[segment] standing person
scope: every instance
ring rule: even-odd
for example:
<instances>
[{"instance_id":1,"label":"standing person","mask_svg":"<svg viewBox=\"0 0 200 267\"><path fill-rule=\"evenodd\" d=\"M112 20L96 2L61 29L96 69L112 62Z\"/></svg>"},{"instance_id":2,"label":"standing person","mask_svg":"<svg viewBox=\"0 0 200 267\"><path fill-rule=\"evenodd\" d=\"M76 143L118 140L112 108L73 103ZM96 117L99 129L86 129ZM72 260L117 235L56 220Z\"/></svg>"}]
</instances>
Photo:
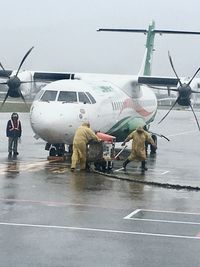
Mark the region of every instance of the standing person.
<instances>
[{"instance_id":1,"label":"standing person","mask_svg":"<svg viewBox=\"0 0 200 267\"><path fill-rule=\"evenodd\" d=\"M145 145L145 141L149 143L156 148L156 145L153 140L149 133L146 131L140 126L136 129L136 130L129 134L128 136L122 144L122 146L124 146L126 142L130 141L132 138L132 149L131 153L128 158L124 161L123 166L124 169L126 169L126 165L131 161L136 160L141 161L141 165L142 171L148 170L147 169L145 165L146 163L145 161L147 156L146 154Z\"/></svg>"},{"instance_id":2,"label":"standing person","mask_svg":"<svg viewBox=\"0 0 200 267\"><path fill-rule=\"evenodd\" d=\"M80 163L80 170L85 170L86 168L86 161L87 157L86 152L86 147L89 141L93 140L100 141L100 139L98 138L90 127L90 123L89 122L85 122L76 130L75 135L73 141L73 150L71 166L71 171L74 171L76 167L77 163Z\"/></svg>"},{"instance_id":3,"label":"standing person","mask_svg":"<svg viewBox=\"0 0 200 267\"><path fill-rule=\"evenodd\" d=\"M17 113L12 113L11 118L7 123L6 134L8 138L8 147L9 157L11 157L13 151L13 155L16 156L18 155L17 146L18 148L18 140L21 136L22 130L21 123L19 119L19 117Z\"/></svg>"}]
</instances>

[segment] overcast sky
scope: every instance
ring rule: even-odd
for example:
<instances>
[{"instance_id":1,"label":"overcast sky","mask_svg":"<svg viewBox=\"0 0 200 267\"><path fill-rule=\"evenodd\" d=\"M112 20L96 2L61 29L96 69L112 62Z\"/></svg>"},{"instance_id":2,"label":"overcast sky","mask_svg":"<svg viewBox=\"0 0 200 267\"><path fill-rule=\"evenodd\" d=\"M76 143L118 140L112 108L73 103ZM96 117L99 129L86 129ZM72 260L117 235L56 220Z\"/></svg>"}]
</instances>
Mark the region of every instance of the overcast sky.
<instances>
[{"instance_id":1,"label":"overcast sky","mask_svg":"<svg viewBox=\"0 0 200 267\"><path fill-rule=\"evenodd\" d=\"M150 22L155 19L156 29L190 30L195 31L200 31L200 4L199 0L119 0L31 0L14 0L6 1L0 0L1 5L0 32L1 37L0 60L5 69L16 69L24 55L31 46L35 46L22 68L30 70L65 71L74 72L91 72L106 73L129 74L137 74L140 68L144 53L145 38L145 34L117 33L98 32L95 30L102 27L125 28L142 28L147 29ZM181 36L169 35L161 36L157 35L155 39L155 50L153 60L153 75L159 75L174 76L170 66L167 53L169 49L176 69L180 76L191 76L200 65L200 36Z\"/></svg>"}]
</instances>

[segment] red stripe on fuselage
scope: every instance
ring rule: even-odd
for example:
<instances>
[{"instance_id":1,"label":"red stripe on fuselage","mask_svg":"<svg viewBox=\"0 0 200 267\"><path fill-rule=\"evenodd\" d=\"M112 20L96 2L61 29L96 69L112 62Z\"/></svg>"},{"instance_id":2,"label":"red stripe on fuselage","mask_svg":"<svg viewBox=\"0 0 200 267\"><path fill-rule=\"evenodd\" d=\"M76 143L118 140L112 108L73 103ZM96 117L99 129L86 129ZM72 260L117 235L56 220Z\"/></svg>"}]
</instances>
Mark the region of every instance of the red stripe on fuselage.
<instances>
[{"instance_id":1,"label":"red stripe on fuselage","mask_svg":"<svg viewBox=\"0 0 200 267\"><path fill-rule=\"evenodd\" d=\"M139 114L144 117L146 117L153 113L154 112L149 112L146 110L140 105L139 104L138 102L133 100L134 99L128 98L123 102L123 104L119 114L120 115L123 111L124 110L129 108L129 109L131 108L137 112Z\"/></svg>"}]
</instances>

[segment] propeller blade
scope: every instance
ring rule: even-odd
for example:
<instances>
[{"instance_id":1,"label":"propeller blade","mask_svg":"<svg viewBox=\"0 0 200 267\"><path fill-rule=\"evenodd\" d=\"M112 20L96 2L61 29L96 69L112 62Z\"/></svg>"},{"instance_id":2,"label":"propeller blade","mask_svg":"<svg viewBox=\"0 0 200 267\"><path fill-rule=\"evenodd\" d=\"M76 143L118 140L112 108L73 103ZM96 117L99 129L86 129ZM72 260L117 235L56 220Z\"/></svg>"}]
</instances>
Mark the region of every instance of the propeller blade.
<instances>
[{"instance_id":1,"label":"propeller blade","mask_svg":"<svg viewBox=\"0 0 200 267\"><path fill-rule=\"evenodd\" d=\"M181 87L182 85L182 84L179 77L178 76L174 67L172 59L169 51L168 50L168 55L170 62L172 68L175 74L176 78L177 78L180 85Z\"/></svg>"},{"instance_id":2,"label":"propeller blade","mask_svg":"<svg viewBox=\"0 0 200 267\"><path fill-rule=\"evenodd\" d=\"M26 106L27 109L29 109L24 97L20 89L18 87L18 92L21 97L23 101Z\"/></svg>"},{"instance_id":3,"label":"propeller blade","mask_svg":"<svg viewBox=\"0 0 200 267\"><path fill-rule=\"evenodd\" d=\"M16 73L16 77L17 76L21 68L21 67L23 64L25 60L30 53L34 47L31 47L25 55L20 64Z\"/></svg>"},{"instance_id":4,"label":"propeller blade","mask_svg":"<svg viewBox=\"0 0 200 267\"><path fill-rule=\"evenodd\" d=\"M189 106L190 106L196 121L199 131L200 131L200 126L197 118L193 108L190 102Z\"/></svg>"},{"instance_id":5,"label":"propeller blade","mask_svg":"<svg viewBox=\"0 0 200 267\"><path fill-rule=\"evenodd\" d=\"M6 77L9 78L9 76L5 70L1 62L0 61L0 66L4 72Z\"/></svg>"},{"instance_id":6,"label":"propeller blade","mask_svg":"<svg viewBox=\"0 0 200 267\"><path fill-rule=\"evenodd\" d=\"M162 122L167 116L176 104L178 102L179 98L179 96L174 103L166 114L158 123L158 124Z\"/></svg>"},{"instance_id":7,"label":"propeller blade","mask_svg":"<svg viewBox=\"0 0 200 267\"><path fill-rule=\"evenodd\" d=\"M7 82L0 82L1 85L7 85Z\"/></svg>"},{"instance_id":8,"label":"propeller blade","mask_svg":"<svg viewBox=\"0 0 200 267\"><path fill-rule=\"evenodd\" d=\"M3 106L7 99L9 95L9 94L8 90L7 93L1 105L0 110L4 107Z\"/></svg>"},{"instance_id":9,"label":"propeller blade","mask_svg":"<svg viewBox=\"0 0 200 267\"><path fill-rule=\"evenodd\" d=\"M191 90L192 93L200 93L200 91Z\"/></svg>"},{"instance_id":10,"label":"propeller blade","mask_svg":"<svg viewBox=\"0 0 200 267\"><path fill-rule=\"evenodd\" d=\"M194 78L200 70L200 69L199 67L193 76L190 80L187 85L191 85L190 84Z\"/></svg>"}]
</instances>

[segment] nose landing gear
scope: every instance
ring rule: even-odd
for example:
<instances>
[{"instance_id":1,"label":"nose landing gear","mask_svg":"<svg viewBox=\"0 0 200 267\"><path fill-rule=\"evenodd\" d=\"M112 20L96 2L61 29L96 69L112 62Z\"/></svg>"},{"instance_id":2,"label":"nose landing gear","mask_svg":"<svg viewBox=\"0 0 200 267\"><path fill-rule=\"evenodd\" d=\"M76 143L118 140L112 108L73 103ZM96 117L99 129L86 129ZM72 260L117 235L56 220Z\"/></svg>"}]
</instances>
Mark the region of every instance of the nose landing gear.
<instances>
[{"instance_id":1,"label":"nose landing gear","mask_svg":"<svg viewBox=\"0 0 200 267\"><path fill-rule=\"evenodd\" d=\"M47 143L45 147L46 148L44 149L49 151L49 156L52 157L63 157L65 154L65 144L51 144Z\"/></svg>"}]
</instances>

